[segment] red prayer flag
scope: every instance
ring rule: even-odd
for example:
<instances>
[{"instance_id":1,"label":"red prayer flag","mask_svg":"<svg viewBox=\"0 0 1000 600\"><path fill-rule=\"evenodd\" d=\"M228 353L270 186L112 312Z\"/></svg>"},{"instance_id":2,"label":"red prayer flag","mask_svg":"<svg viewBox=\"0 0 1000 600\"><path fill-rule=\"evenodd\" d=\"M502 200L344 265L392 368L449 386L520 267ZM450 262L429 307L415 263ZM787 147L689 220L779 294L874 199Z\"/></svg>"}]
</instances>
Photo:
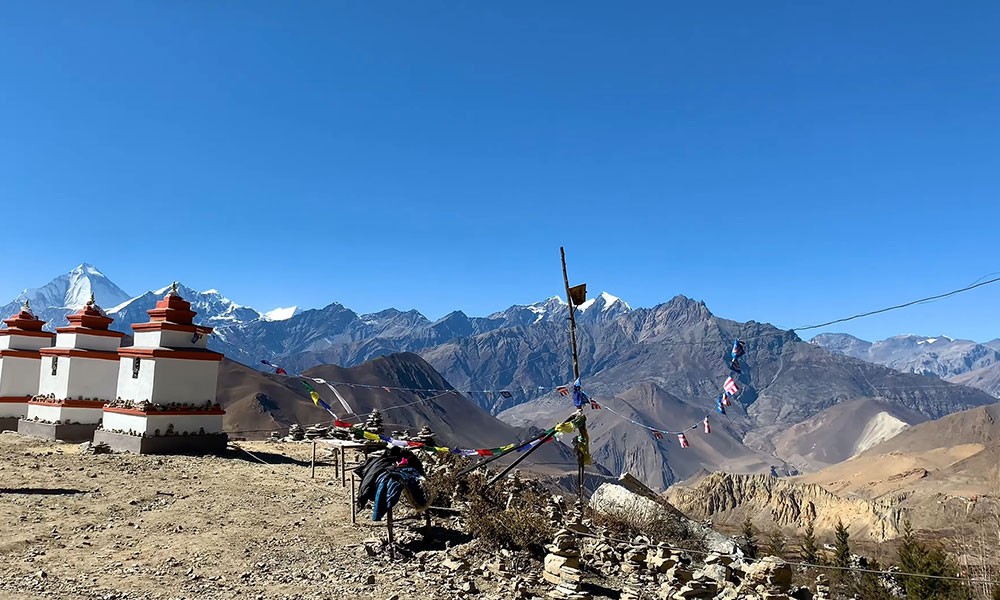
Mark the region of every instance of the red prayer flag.
<instances>
[{"instance_id":1,"label":"red prayer flag","mask_svg":"<svg viewBox=\"0 0 1000 600\"><path fill-rule=\"evenodd\" d=\"M735 381L732 377L728 377L724 383L723 388L727 393L734 395L738 393L739 389Z\"/></svg>"},{"instance_id":2,"label":"red prayer flag","mask_svg":"<svg viewBox=\"0 0 1000 600\"><path fill-rule=\"evenodd\" d=\"M569 391L568 387L564 386L559 386L555 389L558 391L560 395L565 396L569 396Z\"/></svg>"},{"instance_id":3,"label":"red prayer flag","mask_svg":"<svg viewBox=\"0 0 1000 600\"><path fill-rule=\"evenodd\" d=\"M677 434L677 435L681 448L688 448L689 446L686 436L682 433Z\"/></svg>"},{"instance_id":4,"label":"red prayer flag","mask_svg":"<svg viewBox=\"0 0 1000 600\"><path fill-rule=\"evenodd\" d=\"M704 433L709 434L711 433L711 429L709 421L709 418L706 416L704 420Z\"/></svg>"}]
</instances>

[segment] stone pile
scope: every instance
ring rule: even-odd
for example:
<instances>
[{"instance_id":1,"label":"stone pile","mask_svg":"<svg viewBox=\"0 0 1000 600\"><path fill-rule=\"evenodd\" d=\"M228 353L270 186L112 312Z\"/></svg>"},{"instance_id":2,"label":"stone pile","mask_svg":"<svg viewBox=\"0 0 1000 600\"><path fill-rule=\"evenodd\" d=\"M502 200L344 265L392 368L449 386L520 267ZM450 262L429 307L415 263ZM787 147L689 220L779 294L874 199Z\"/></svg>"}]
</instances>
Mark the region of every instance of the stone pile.
<instances>
[{"instance_id":1,"label":"stone pile","mask_svg":"<svg viewBox=\"0 0 1000 600\"><path fill-rule=\"evenodd\" d=\"M364 426L365 431L378 435L384 434L383 419L379 410L375 408L369 415Z\"/></svg>"},{"instance_id":2,"label":"stone pile","mask_svg":"<svg viewBox=\"0 0 1000 600\"><path fill-rule=\"evenodd\" d=\"M574 533L567 529L560 529L556 534L552 543L545 548L549 551L544 560L543 579L557 586L547 595L551 598L566 600L589 600L592 595L582 590L582 573L580 567L580 553Z\"/></svg>"},{"instance_id":3,"label":"stone pile","mask_svg":"<svg viewBox=\"0 0 1000 600\"><path fill-rule=\"evenodd\" d=\"M294 441L302 441L305 436L304 430L301 425L297 424L293 424L289 430L289 438Z\"/></svg>"}]
</instances>

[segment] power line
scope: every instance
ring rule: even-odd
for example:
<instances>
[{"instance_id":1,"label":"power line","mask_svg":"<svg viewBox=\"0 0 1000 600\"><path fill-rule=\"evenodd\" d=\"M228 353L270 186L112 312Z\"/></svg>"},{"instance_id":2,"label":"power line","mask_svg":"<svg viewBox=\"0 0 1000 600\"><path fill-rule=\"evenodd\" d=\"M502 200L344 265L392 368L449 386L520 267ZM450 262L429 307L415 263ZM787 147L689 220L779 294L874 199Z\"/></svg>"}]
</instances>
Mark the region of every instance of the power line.
<instances>
[{"instance_id":1,"label":"power line","mask_svg":"<svg viewBox=\"0 0 1000 600\"><path fill-rule=\"evenodd\" d=\"M1000 277L987 280L972 284L968 286L940 294L923 298L892 306L829 321L824 323L802 327L794 328L793 331L801 331L820 328L835 324L883 313L911 306L917 304L951 296L1000 281Z\"/></svg>"}]
</instances>

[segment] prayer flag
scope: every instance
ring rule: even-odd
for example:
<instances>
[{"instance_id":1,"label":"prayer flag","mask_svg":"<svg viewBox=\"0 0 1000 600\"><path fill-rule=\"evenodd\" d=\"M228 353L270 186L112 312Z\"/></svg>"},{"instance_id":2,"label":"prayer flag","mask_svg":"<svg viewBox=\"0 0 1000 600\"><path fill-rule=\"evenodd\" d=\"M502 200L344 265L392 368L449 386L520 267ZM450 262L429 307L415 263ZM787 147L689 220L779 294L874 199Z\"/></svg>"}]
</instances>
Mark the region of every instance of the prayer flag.
<instances>
[{"instance_id":1,"label":"prayer flag","mask_svg":"<svg viewBox=\"0 0 1000 600\"><path fill-rule=\"evenodd\" d=\"M563 434L570 433L576 428L572 422L564 422L559 424L555 428L555 432Z\"/></svg>"},{"instance_id":2,"label":"prayer flag","mask_svg":"<svg viewBox=\"0 0 1000 600\"><path fill-rule=\"evenodd\" d=\"M745 352L744 342L738 339L734 341L733 346L731 352L731 356L734 360L740 358Z\"/></svg>"},{"instance_id":3,"label":"prayer flag","mask_svg":"<svg viewBox=\"0 0 1000 600\"><path fill-rule=\"evenodd\" d=\"M558 386L556 389L560 395L564 396L565 397L569 396L570 392L567 386Z\"/></svg>"},{"instance_id":4,"label":"prayer flag","mask_svg":"<svg viewBox=\"0 0 1000 600\"><path fill-rule=\"evenodd\" d=\"M741 367L739 363L738 359L733 359L729 365L729 369L737 374L741 374Z\"/></svg>"},{"instance_id":5,"label":"prayer flag","mask_svg":"<svg viewBox=\"0 0 1000 600\"><path fill-rule=\"evenodd\" d=\"M711 429L710 425L709 418L710 417L706 416L703 421L704 427L704 433L709 434L711 433Z\"/></svg>"},{"instance_id":6,"label":"prayer flag","mask_svg":"<svg viewBox=\"0 0 1000 600\"><path fill-rule=\"evenodd\" d=\"M592 409L595 410L599 410L603 407L597 402L591 399L590 404Z\"/></svg>"},{"instance_id":7,"label":"prayer flag","mask_svg":"<svg viewBox=\"0 0 1000 600\"><path fill-rule=\"evenodd\" d=\"M720 414L725 415L726 413L725 405L724 405L721 401L717 403L717 410Z\"/></svg>"},{"instance_id":8,"label":"prayer flag","mask_svg":"<svg viewBox=\"0 0 1000 600\"><path fill-rule=\"evenodd\" d=\"M678 435L677 433L678 441L679 443L681 448L688 448L689 444L686 437L683 433L679 433Z\"/></svg>"},{"instance_id":9,"label":"prayer flag","mask_svg":"<svg viewBox=\"0 0 1000 600\"><path fill-rule=\"evenodd\" d=\"M488 449L478 449L476 453L480 456L493 456L494 454L492 450Z\"/></svg>"},{"instance_id":10,"label":"prayer flag","mask_svg":"<svg viewBox=\"0 0 1000 600\"><path fill-rule=\"evenodd\" d=\"M735 396L738 393L739 389L734 379L730 375L724 383L723 388L726 392Z\"/></svg>"},{"instance_id":11,"label":"prayer flag","mask_svg":"<svg viewBox=\"0 0 1000 600\"><path fill-rule=\"evenodd\" d=\"M655 439L656 439L660 440L664 438L663 434L659 431L653 430L652 433Z\"/></svg>"}]
</instances>

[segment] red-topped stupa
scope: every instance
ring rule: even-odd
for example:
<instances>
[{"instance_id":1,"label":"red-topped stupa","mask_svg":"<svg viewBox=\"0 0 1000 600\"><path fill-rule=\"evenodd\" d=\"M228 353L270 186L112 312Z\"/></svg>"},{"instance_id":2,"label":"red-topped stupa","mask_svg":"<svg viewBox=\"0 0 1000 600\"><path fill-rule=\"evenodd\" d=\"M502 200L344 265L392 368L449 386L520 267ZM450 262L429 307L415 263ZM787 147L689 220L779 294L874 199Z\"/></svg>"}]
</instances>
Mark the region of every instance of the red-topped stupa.
<instances>
[{"instance_id":1,"label":"red-topped stupa","mask_svg":"<svg viewBox=\"0 0 1000 600\"><path fill-rule=\"evenodd\" d=\"M228 440L223 430L224 411L216 402L219 364L224 355L207 349L208 336L213 328L196 325L193 321L196 314L189 303L180 296L175 282L171 289L148 313L151 321L133 325L135 342L133 346L120 348L117 390L117 399L104 408L102 426L95 434L95 442L106 442L113 448L142 454L153 453L199 453L224 451Z\"/></svg>"},{"instance_id":2,"label":"red-topped stupa","mask_svg":"<svg viewBox=\"0 0 1000 600\"><path fill-rule=\"evenodd\" d=\"M18 432L27 435L69 441L89 440L101 421L103 406L116 397L118 362L117 351L125 334L110 330L109 326L113 321L97 304L92 294L90 301L79 311L67 317L70 325L56 329L55 346L39 350L42 360L37 395L28 402L27 415L18 423Z\"/></svg>"},{"instance_id":3,"label":"red-topped stupa","mask_svg":"<svg viewBox=\"0 0 1000 600\"><path fill-rule=\"evenodd\" d=\"M45 322L37 318L31 311L29 304L26 300L18 313L3 321L6 327L0 330L0 430L16 430L19 419L27 415L27 401L38 392L39 376L41 361L40 349L51 346L56 334L42 330Z\"/></svg>"}]
</instances>

